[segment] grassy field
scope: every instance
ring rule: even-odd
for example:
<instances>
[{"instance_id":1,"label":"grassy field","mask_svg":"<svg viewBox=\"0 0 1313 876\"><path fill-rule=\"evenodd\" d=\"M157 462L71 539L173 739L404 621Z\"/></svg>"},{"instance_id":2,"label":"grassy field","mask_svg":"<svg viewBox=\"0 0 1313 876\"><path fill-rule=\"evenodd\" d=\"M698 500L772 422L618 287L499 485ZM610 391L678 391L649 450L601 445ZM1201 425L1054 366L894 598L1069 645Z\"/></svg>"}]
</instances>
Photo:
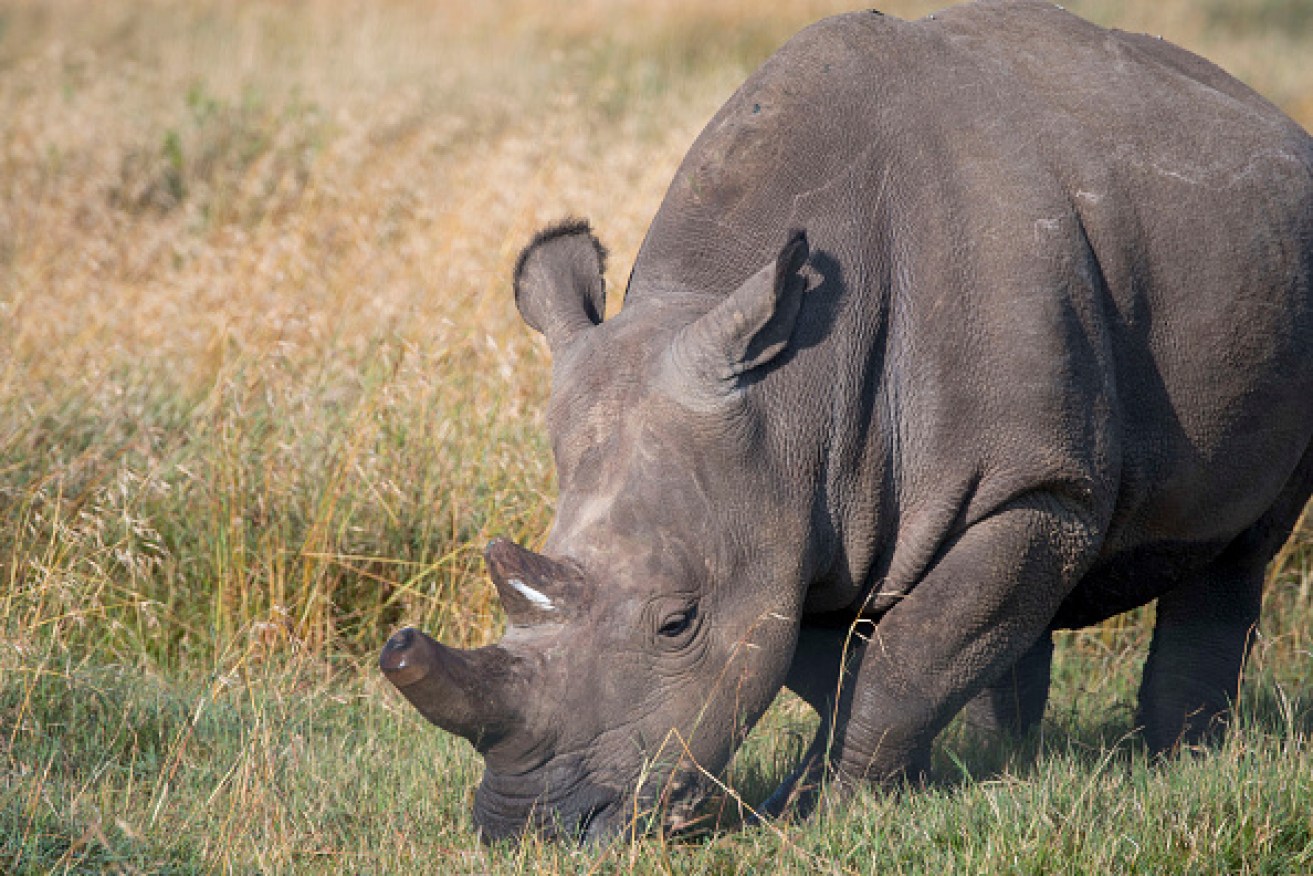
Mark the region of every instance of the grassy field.
<instances>
[{"instance_id":1,"label":"grassy field","mask_svg":"<svg viewBox=\"0 0 1313 876\"><path fill-rule=\"evenodd\" d=\"M478 550L494 534L536 544L551 518L554 484L542 421L549 359L513 311L508 278L517 251L537 227L567 214L589 215L613 252L611 286L619 288L677 161L709 116L754 66L801 25L844 6L819 0L774 3L612 0L450 3L0 0L0 872L675 872L1313 872L1313 527L1307 523L1275 565L1236 732L1217 753L1151 765L1132 731L1132 699L1149 629L1143 612L1061 639L1054 695L1041 737L1014 751L983 751L955 727L936 750L936 786L922 793L864 796L809 823L740 830L674 844L656 837L603 849L478 847L467 814L479 764L470 750L426 725L376 676L373 657L392 628L415 622L449 643L479 644L496 638L501 620ZM1313 4L1305 0L1068 0L1068 7L1103 23L1161 34L1217 60L1310 127L1313 113ZM730 825L782 775L810 727L797 703L779 703L742 752L721 805ZM884 11L914 17L942 4L890 1Z\"/></svg>"}]
</instances>

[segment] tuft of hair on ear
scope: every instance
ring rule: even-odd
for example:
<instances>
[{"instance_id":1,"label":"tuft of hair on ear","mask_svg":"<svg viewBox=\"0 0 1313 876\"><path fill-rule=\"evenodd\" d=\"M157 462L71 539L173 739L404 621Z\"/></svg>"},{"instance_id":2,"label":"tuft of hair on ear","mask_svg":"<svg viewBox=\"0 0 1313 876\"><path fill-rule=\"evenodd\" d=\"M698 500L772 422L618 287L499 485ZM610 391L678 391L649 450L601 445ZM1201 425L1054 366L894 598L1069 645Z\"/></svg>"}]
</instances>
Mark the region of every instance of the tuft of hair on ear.
<instances>
[{"instance_id":1,"label":"tuft of hair on ear","mask_svg":"<svg viewBox=\"0 0 1313 876\"><path fill-rule=\"evenodd\" d=\"M537 248L558 238L584 234L590 241L599 261L599 274L604 274L609 253L594 233L588 220L575 217L568 217L539 231L519 254L513 271L513 288L518 299L520 291L521 278L529 258Z\"/></svg>"}]
</instances>

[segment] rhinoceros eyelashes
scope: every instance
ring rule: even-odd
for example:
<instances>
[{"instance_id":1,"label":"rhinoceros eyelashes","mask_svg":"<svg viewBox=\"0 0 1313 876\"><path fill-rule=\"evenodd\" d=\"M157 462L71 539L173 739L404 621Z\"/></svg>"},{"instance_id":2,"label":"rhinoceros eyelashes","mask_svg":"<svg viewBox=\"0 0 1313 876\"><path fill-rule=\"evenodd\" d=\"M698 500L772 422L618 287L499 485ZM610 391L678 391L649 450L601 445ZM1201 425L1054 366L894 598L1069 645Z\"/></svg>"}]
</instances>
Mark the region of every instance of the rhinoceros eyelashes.
<instances>
[{"instance_id":1,"label":"rhinoceros eyelashes","mask_svg":"<svg viewBox=\"0 0 1313 876\"><path fill-rule=\"evenodd\" d=\"M697 617L697 606L693 605L668 617L657 630L660 635L667 638L678 638L688 631Z\"/></svg>"},{"instance_id":2,"label":"rhinoceros eyelashes","mask_svg":"<svg viewBox=\"0 0 1313 876\"><path fill-rule=\"evenodd\" d=\"M808 283L799 273L811 254L805 231L794 230L774 261L751 277L713 309L682 330L673 341L667 353L659 379L668 395L690 408L715 408L736 391L739 377L770 362L788 347Z\"/></svg>"}]
</instances>

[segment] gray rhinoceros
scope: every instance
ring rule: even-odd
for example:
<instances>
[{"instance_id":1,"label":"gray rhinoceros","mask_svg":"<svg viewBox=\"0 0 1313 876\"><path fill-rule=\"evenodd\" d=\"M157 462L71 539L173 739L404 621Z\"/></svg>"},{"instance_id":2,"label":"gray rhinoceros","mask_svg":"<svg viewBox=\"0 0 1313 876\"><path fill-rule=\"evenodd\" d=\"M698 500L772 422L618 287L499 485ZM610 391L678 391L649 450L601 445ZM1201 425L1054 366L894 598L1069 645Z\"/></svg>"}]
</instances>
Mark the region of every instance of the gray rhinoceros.
<instances>
[{"instance_id":1,"label":"gray rhinoceros","mask_svg":"<svg viewBox=\"0 0 1313 876\"><path fill-rule=\"evenodd\" d=\"M1038 721L1047 695L1052 630L1092 624L1157 599L1157 624L1141 687L1139 721L1153 751L1201 739L1225 719L1259 609L1265 566L1290 533L1313 488L1313 140L1273 106L1208 62L1159 39L1098 28L1046 2L985 0L912 22L863 11L823 20L788 41L717 113L685 158L636 258L621 312L604 323L603 249L582 221L543 231L526 247L515 270L515 301L527 324L545 335L554 359L548 420L560 485L558 510L542 555L499 540L485 554L510 623L500 644L463 652L409 628L393 636L381 654L382 669L429 721L472 741L487 763L473 815L486 839L537 830L598 839L655 810L677 825L783 686L794 690L826 719L801 771L826 769L836 785L897 780L925 770L932 739L964 705L978 723L1020 732Z\"/></svg>"}]
</instances>

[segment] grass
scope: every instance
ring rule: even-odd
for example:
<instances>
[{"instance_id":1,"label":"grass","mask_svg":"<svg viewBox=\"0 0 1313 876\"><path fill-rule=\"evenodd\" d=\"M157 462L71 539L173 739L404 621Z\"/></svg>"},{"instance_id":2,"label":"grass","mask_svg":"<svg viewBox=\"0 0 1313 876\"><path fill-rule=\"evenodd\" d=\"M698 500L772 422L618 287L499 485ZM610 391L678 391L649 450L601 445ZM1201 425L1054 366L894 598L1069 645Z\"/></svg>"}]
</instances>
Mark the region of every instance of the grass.
<instances>
[{"instance_id":1,"label":"grass","mask_svg":"<svg viewBox=\"0 0 1313 876\"><path fill-rule=\"evenodd\" d=\"M1133 736L1127 703L1143 635L1137 626L1067 635L1060 645L1056 696L1041 737L1018 749L981 751L955 726L937 750L937 786L905 795L865 794L804 824L738 831L678 844L657 837L596 851L538 844L482 849L472 838L468 809L480 765L468 746L427 726L362 665L249 651L227 655L207 674L181 678L124 666L39 662L18 671L0 699L11 762L0 793L0 857L13 872L396 872L509 873L944 872L1304 872L1313 866L1313 686L1307 673L1307 625L1287 630L1281 622L1308 617L1295 586L1277 589L1253 660L1239 728L1219 751L1152 765ZM736 763L734 783L749 802L764 794L811 728L794 703L781 703ZM737 821L735 802L728 799L728 820Z\"/></svg>"},{"instance_id":2,"label":"grass","mask_svg":"<svg viewBox=\"0 0 1313 876\"><path fill-rule=\"evenodd\" d=\"M818 0L779 3L609 2L464 4L175 0L153 4L15 0L0 5L0 558L0 872L663 872L1078 871L1296 872L1313 870L1313 644L1313 534L1307 526L1275 567L1237 731L1217 754L1151 765L1132 735L1130 705L1148 628L1144 612L1062 640L1043 737L1012 751L982 750L955 727L936 750L936 787L902 796L866 795L807 824L733 831L681 845L655 838L603 850L478 848L467 808L479 764L467 748L424 725L376 676L371 659L391 628L417 622L447 641L470 645L496 638L501 620L478 550L494 534L535 543L551 519L554 485L542 423L549 359L514 313L507 282L516 252L538 226L569 213L592 217L613 252L611 286L618 289L677 161L710 114L759 60L801 25L842 6ZM1233 70L1308 126L1313 123L1313 38L1300 3L1088 2L1068 5L1100 22L1167 35ZM761 798L810 729L798 705L779 704L736 762L732 784L748 804ZM911 17L939 3L896 2L885 11Z\"/></svg>"}]
</instances>

